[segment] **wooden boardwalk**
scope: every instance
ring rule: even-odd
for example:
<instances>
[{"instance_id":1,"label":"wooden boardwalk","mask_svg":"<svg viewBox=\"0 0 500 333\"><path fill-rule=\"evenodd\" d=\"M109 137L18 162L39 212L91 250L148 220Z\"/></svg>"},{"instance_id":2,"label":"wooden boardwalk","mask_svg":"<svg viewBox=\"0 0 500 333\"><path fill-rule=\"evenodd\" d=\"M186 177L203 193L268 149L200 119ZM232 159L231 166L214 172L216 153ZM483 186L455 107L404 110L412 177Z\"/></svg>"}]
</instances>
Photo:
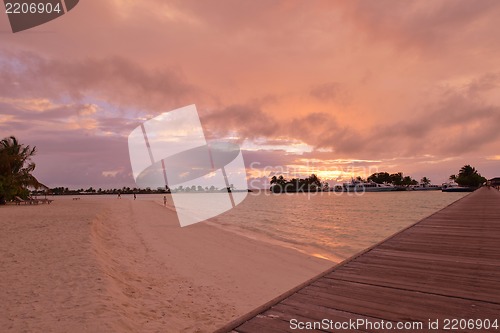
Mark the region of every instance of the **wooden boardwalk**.
<instances>
[{"instance_id":1,"label":"wooden boardwalk","mask_svg":"<svg viewBox=\"0 0 500 333\"><path fill-rule=\"evenodd\" d=\"M474 324L459 322L455 332L500 332L500 327L487 330L478 326L488 323L482 319L489 319L493 325L497 319L500 326L500 192L494 189L481 188L438 212L334 267L326 272L221 328L218 332L297 332L299 321L308 326L325 319L334 321L322 327L316 326L320 332L444 332L446 319L481 319ZM364 324L348 329L335 329L335 325L359 320L372 323L371 329ZM415 326L413 330L395 329L399 323L421 322L422 327ZM379 328L383 320L393 325L392 330ZM429 328L429 320L434 323L438 320L438 329Z\"/></svg>"}]
</instances>

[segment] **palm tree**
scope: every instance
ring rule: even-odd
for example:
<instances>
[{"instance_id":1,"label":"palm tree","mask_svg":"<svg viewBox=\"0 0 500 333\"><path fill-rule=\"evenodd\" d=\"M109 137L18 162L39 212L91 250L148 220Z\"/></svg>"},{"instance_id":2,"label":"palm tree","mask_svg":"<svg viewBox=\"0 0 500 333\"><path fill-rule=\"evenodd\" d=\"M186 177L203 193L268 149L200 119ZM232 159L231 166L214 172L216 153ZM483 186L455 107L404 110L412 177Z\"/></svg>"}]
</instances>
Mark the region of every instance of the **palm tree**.
<instances>
[{"instance_id":1,"label":"palm tree","mask_svg":"<svg viewBox=\"0 0 500 333\"><path fill-rule=\"evenodd\" d=\"M402 185L407 186L405 187L409 187L411 185L417 185L418 183L417 181L413 179L409 176L405 176L402 181Z\"/></svg>"},{"instance_id":2,"label":"palm tree","mask_svg":"<svg viewBox=\"0 0 500 333\"><path fill-rule=\"evenodd\" d=\"M486 178L482 177L475 168L469 165L465 165L459 170L459 174L456 176L455 180L459 185L463 186L474 187L478 187L482 184L486 182Z\"/></svg>"},{"instance_id":3,"label":"palm tree","mask_svg":"<svg viewBox=\"0 0 500 333\"><path fill-rule=\"evenodd\" d=\"M428 178L424 176L421 180L421 185L422 183L423 187L427 187L431 182L432 181Z\"/></svg>"},{"instance_id":4,"label":"palm tree","mask_svg":"<svg viewBox=\"0 0 500 333\"><path fill-rule=\"evenodd\" d=\"M312 174L308 177L309 183L309 184L314 185L318 188L321 188L322 184L320 179L318 178L316 174Z\"/></svg>"},{"instance_id":5,"label":"palm tree","mask_svg":"<svg viewBox=\"0 0 500 333\"><path fill-rule=\"evenodd\" d=\"M366 181L360 176L358 176L354 179L359 182L363 183Z\"/></svg>"},{"instance_id":6,"label":"palm tree","mask_svg":"<svg viewBox=\"0 0 500 333\"><path fill-rule=\"evenodd\" d=\"M287 180L281 175L278 177L274 176L272 177L270 182L271 188L274 192L281 192L287 182Z\"/></svg>"},{"instance_id":7,"label":"palm tree","mask_svg":"<svg viewBox=\"0 0 500 333\"><path fill-rule=\"evenodd\" d=\"M392 184L396 185L397 186L402 185L403 181L403 173L401 172L397 172L399 173L394 173L389 175Z\"/></svg>"},{"instance_id":8,"label":"palm tree","mask_svg":"<svg viewBox=\"0 0 500 333\"><path fill-rule=\"evenodd\" d=\"M32 148L19 143L15 137L11 136L0 141L0 202L11 199L16 196L27 197L29 193L27 187L32 187L36 189L41 188L48 188L42 184L32 175L35 165L30 159L36 154L36 147Z\"/></svg>"},{"instance_id":9,"label":"palm tree","mask_svg":"<svg viewBox=\"0 0 500 333\"><path fill-rule=\"evenodd\" d=\"M477 170L469 165L465 165L460 169L459 173L459 177L462 176L471 176L475 174L477 174Z\"/></svg>"}]
</instances>

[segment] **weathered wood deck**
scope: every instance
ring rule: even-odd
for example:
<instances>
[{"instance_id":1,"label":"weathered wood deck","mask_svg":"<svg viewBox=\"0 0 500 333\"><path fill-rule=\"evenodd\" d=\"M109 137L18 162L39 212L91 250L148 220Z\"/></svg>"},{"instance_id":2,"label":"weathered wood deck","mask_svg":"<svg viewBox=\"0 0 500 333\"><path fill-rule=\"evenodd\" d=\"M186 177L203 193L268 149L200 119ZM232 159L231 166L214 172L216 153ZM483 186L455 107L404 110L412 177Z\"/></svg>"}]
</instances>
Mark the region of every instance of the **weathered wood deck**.
<instances>
[{"instance_id":1,"label":"weathered wood deck","mask_svg":"<svg viewBox=\"0 0 500 333\"><path fill-rule=\"evenodd\" d=\"M405 332L395 328L398 322L421 322L423 326L406 332L433 332L444 331L445 319L482 319L497 320L500 326L500 192L494 189L482 188L374 246L334 267L326 272L221 328L218 332L297 332L296 326L290 324L292 319L305 323L327 319L338 323L362 318L380 325L382 320L393 323L393 332ZM324 326L317 331L354 332L381 332L390 330L370 329L362 325L353 329L331 329ZM500 332L500 328L487 330L478 327L461 329L459 325L455 332ZM439 329L429 329L429 319L433 322L439 319Z\"/></svg>"}]
</instances>

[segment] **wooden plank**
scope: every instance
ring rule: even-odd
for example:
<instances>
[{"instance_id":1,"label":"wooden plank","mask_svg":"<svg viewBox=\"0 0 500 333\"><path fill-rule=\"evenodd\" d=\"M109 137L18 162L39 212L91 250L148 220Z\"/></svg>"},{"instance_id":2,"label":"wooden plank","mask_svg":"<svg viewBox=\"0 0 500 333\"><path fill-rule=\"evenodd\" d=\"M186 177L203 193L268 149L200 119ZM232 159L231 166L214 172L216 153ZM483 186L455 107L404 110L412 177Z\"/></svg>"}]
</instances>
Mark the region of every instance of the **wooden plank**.
<instances>
[{"instance_id":1,"label":"wooden plank","mask_svg":"<svg viewBox=\"0 0 500 333\"><path fill-rule=\"evenodd\" d=\"M378 258L370 257L369 260L357 261L346 266L334 273L341 274L371 275L380 277L390 275L394 276L400 274L423 274L429 276L450 276L458 278L471 278L494 282L500 281L500 267L492 265L474 265L467 263L451 262L444 266L442 261L427 261L420 259L413 259L415 262L402 262L398 259L386 258Z\"/></svg>"},{"instance_id":2,"label":"wooden plank","mask_svg":"<svg viewBox=\"0 0 500 333\"><path fill-rule=\"evenodd\" d=\"M459 318L486 318L495 319L499 317L500 305L464 299L427 294L391 288L387 288L342 281L336 281L336 283L324 283L323 279L305 288L288 298L291 300L328 307L342 311L355 313L372 317L394 321L426 321L430 318L436 318L443 319L451 316Z\"/></svg>"},{"instance_id":3,"label":"wooden plank","mask_svg":"<svg viewBox=\"0 0 500 333\"><path fill-rule=\"evenodd\" d=\"M368 284L385 287L391 287L397 289L402 289L412 291L456 298L465 298L478 301L500 304L500 299L499 295L500 291L498 287L493 290L487 290L485 287L484 290L478 290L472 286L473 287L467 287L461 288L459 283L458 285L456 281L450 281L447 286L446 282L442 282L440 286L437 288L434 280L429 283L423 283L419 284L410 282L406 283L400 283L397 279L385 280L378 280L374 278L362 279L364 278L352 279L348 280L340 277L335 280L342 281L349 281ZM452 287L448 287L451 283Z\"/></svg>"},{"instance_id":4,"label":"wooden plank","mask_svg":"<svg viewBox=\"0 0 500 333\"><path fill-rule=\"evenodd\" d=\"M264 332L269 333L278 333L289 332L291 333L296 331L291 329L289 323L271 318L266 316L258 315L251 320L246 322L235 329L237 332L246 333ZM322 332L317 330L313 330L310 332Z\"/></svg>"},{"instance_id":5,"label":"wooden plank","mask_svg":"<svg viewBox=\"0 0 500 333\"><path fill-rule=\"evenodd\" d=\"M315 304L294 301L288 298L287 300L276 305L264 313L265 315L272 314L280 316L282 320L290 322L291 319L299 318L303 321L320 321L326 318L333 321L342 323L350 320L367 319L373 321L379 320L376 318L359 315L352 313L314 305ZM342 330L342 332L368 332L370 331L360 329L362 330ZM381 330L382 333L388 330Z\"/></svg>"},{"instance_id":6,"label":"wooden plank","mask_svg":"<svg viewBox=\"0 0 500 333\"><path fill-rule=\"evenodd\" d=\"M471 270L477 272L490 272L494 275L496 271L500 272L500 261L485 261L478 263L475 259L465 260L456 260L458 256L431 256L420 256L417 254L412 256L394 252L390 254L387 253L381 254L375 251L359 259L343 266L341 270L345 270L349 268L364 267L364 265L368 265L384 267L397 267L403 269L407 269L423 267L427 267L441 272L457 270L465 270L464 274L470 274Z\"/></svg>"},{"instance_id":7,"label":"wooden plank","mask_svg":"<svg viewBox=\"0 0 500 333\"><path fill-rule=\"evenodd\" d=\"M493 260L487 260L480 258L470 258L462 256L456 254L452 255L432 254L432 260L441 262L442 264L449 263L466 263L482 265L496 266L500 266L500 260L497 261ZM402 261L411 261L415 259L422 259L429 260L429 255L416 252L404 252L400 251L377 248L370 252L370 256L377 257L395 258ZM357 259L362 260L367 256L363 256Z\"/></svg>"}]
</instances>

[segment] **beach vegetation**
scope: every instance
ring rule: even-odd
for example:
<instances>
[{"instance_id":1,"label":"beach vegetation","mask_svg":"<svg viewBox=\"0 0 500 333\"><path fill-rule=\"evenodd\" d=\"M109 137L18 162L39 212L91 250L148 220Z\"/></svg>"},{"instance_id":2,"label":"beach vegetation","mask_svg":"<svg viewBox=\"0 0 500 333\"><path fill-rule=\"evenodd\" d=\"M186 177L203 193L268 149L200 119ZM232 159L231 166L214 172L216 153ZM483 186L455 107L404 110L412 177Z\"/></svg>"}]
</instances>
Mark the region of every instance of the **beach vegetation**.
<instances>
[{"instance_id":1,"label":"beach vegetation","mask_svg":"<svg viewBox=\"0 0 500 333\"><path fill-rule=\"evenodd\" d=\"M399 173L394 173L390 175L390 179L391 179L390 183L394 185L399 186L403 185L403 173L401 172L397 172Z\"/></svg>"},{"instance_id":2,"label":"beach vegetation","mask_svg":"<svg viewBox=\"0 0 500 333\"><path fill-rule=\"evenodd\" d=\"M417 181L409 176L403 176L403 173L401 172L390 174L387 172L379 172L371 175L366 180L373 182L380 184L391 184L397 186L405 186L407 187L411 185L418 185L418 181Z\"/></svg>"},{"instance_id":3,"label":"beach vegetation","mask_svg":"<svg viewBox=\"0 0 500 333\"><path fill-rule=\"evenodd\" d=\"M281 175L279 177L273 176L270 181L270 190L275 193L280 193L311 192L316 192L326 190L329 188L320 180L316 174L312 174L306 178L294 178L289 180L285 178Z\"/></svg>"},{"instance_id":4,"label":"beach vegetation","mask_svg":"<svg viewBox=\"0 0 500 333\"><path fill-rule=\"evenodd\" d=\"M387 172L377 172L379 173L375 173L368 177L368 181L374 182L378 184L385 184L392 183L392 179L390 174Z\"/></svg>"},{"instance_id":5,"label":"beach vegetation","mask_svg":"<svg viewBox=\"0 0 500 333\"><path fill-rule=\"evenodd\" d=\"M428 178L424 176L425 177L421 178L420 183L425 187L431 184L431 180Z\"/></svg>"},{"instance_id":6,"label":"beach vegetation","mask_svg":"<svg viewBox=\"0 0 500 333\"><path fill-rule=\"evenodd\" d=\"M431 180L427 177L425 177L425 176L421 178L420 183L423 187L427 187L431 184Z\"/></svg>"},{"instance_id":7,"label":"beach vegetation","mask_svg":"<svg viewBox=\"0 0 500 333\"><path fill-rule=\"evenodd\" d=\"M30 193L29 188L39 189L40 188L46 188L46 186L40 183L33 174L35 168L35 164L31 159L36 153L36 147L32 147L28 145L21 144L16 137L12 136L0 140L0 203L4 203L15 198L17 196L26 199Z\"/></svg>"},{"instance_id":8,"label":"beach vegetation","mask_svg":"<svg viewBox=\"0 0 500 333\"><path fill-rule=\"evenodd\" d=\"M480 174L475 168L470 165L464 165L459 171L457 175L450 176L450 179L454 180L458 185L468 187L478 187L488 180Z\"/></svg>"}]
</instances>

